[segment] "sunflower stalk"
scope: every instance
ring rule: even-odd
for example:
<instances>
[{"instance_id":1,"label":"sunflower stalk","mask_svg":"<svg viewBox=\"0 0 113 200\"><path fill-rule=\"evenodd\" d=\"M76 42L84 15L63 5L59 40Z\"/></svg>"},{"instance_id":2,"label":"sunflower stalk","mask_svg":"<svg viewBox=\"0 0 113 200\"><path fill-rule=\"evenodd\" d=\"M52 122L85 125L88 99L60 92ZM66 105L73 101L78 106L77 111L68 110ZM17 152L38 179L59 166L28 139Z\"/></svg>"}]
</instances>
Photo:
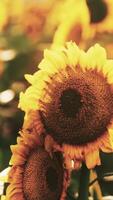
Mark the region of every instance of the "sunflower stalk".
<instances>
[{"instance_id":1,"label":"sunflower stalk","mask_svg":"<svg viewBox=\"0 0 113 200\"><path fill-rule=\"evenodd\" d=\"M89 192L89 180L90 170L88 170L88 169L84 163L82 165L80 179L80 180L79 195L78 200L88 200Z\"/></svg>"}]
</instances>

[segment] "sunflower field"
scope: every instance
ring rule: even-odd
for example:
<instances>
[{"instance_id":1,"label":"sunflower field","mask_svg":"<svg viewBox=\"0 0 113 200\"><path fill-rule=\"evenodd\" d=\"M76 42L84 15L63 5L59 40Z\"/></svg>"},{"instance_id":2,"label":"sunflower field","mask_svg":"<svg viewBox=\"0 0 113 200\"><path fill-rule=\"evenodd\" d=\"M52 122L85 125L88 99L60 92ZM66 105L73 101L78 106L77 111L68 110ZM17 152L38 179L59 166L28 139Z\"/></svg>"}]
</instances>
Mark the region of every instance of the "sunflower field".
<instances>
[{"instance_id":1,"label":"sunflower field","mask_svg":"<svg viewBox=\"0 0 113 200\"><path fill-rule=\"evenodd\" d=\"M15 0L0 0L0 200L113 200L113 0Z\"/></svg>"}]
</instances>

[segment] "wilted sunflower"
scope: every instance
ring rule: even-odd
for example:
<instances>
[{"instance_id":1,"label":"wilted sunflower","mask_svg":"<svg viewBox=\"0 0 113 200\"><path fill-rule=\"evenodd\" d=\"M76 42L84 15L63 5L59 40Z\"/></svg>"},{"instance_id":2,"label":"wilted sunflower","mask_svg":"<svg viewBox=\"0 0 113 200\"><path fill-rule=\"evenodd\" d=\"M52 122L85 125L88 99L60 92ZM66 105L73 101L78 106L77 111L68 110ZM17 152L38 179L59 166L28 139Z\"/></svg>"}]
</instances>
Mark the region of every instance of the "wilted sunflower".
<instances>
[{"instance_id":1,"label":"wilted sunflower","mask_svg":"<svg viewBox=\"0 0 113 200\"><path fill-rule=\"evenodd\" d=\"M70 41L71 40L77 44L80 44L82 41L83 40L89 37L89 25L90 19L89 12L87 7L86 2L85 0L78 1L72 0L67 0L64 5L63 7L62 14L63 15L61 19L57 29L56 30L53 41L53 45L64 45L66 41Z\"/></svg>"},{"instance_id":2,"label":"wilted sunflower","mask_svg":"<svg viewBox=\"0 0 113 200\"><path fill-rule=\"evenodd\" d=\"M83 51L78 48L75 43L69 42L71 43L66 43L66 46L56 50L44 50L44 58L37 68L41 69L33 75L25 75L26 78L32 85L27 89L25 93L21 93L19 106L27 113L31 110L39 110L42 121L46 131L46 138L52 138L55 143L59 145L59 149L64 153L65 161L67 166L73 165L76 169L80 165L82 161L86 162L87 168L92 168L96 165L100 165L99 149L105 152L109 152L113 151L113 127L112 129L113 123L112 119L113 117L113 60L107 60L105 49L97 44L93 46L86 52Z\"/></svg>"},{"instance_id":3,"label":"wilted sunflower","mask_svg":"<svg viewBox=\"0 0 113 200\"><path fill-rule=\"evenodd\" d=\"M10 184L7 189L6 195L6 199L9 200L38 200L48 200L46 199L53 200L63 200L66 185L66 174L63 169L61 152L60 154L57 152L52 154L52 158L48 152L44 149L42 141L39 136L44 130L42 125L40 122L40 118L37 111L35 113L31 112L30 115L34 121L34 123L30 131L27 126L26 124L26 129L23 129L21 133L20 132L21 137L18 137L17 141L17 145L12 145L11 148L13 154L11 159L10 164L13 165L10 172L9 173L9 180ZM35 120L35 115L37 115L37 123Z\"/></svg>"},{"instance_id":4,"label":"wilted sunflower","mask_svg":"<svg viewBox=\"0 0 113 200\"><path fill-rule=\"evenodd\" d=\"M90 13L90 18L91 28L95 34L95 32L113 32L113 24L112 26L113 18L113 1L111 0L86 0Z\"/></svg>"}]
</instances>

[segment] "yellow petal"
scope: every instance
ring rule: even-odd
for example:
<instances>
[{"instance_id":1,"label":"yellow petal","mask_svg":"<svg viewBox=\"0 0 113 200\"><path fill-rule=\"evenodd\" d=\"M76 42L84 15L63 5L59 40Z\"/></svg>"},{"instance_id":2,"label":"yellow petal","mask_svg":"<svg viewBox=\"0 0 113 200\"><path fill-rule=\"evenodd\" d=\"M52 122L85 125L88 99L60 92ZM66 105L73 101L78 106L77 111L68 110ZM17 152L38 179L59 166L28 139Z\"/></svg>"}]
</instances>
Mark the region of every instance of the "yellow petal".
<instances>
[{"instance_id":1,"label":"yellow petal","mask_svg":"<svg viewBox=\"0 0 113 200\"><path fill-rule=\"evenodd\" d=\"M26 80L31 84L32 84L33 80L33 76L34 75L26 74L24 75Z\"/></svg>"},{"instance_id":2,"label":"yellow petal","mask_svg":"<svg viewBox=\"0 0 113 200\"><path fill-rule=\"evenodd\" d=\"M22 109L22 110L27 112L28 111L32 109L38 109L39 107L38 102L37 104L38 100L38 96L37 99L34 97L32 97L31 93L30 96L28 95L29 96L25 95L22 91L20 94L20 99L18 107Z\"/></svg>"},{"instance_id":3,"label":"yellow petal","mask_svg":"<svg viewBox=\"0 0 113 200\"><path fill-rule=\"evenodd\" d=\"M108 134L106 134L106 138L105 136L102 142L101 147L100 147L102 151L108 153L113 152L113 142L111 137L110 136L112 132L113 134L113 131L110 129L108 129Z\"/></svg>"},{"instance_id":4,"label":"yellow petal","mask_svg":"<svg viewBox=\"0 0 113 200\"><path fill-rule=\"evenodd\" d=\"M28 154L29 152L29 150L27 146L25 145L19 144L21 145L12 145L10 146L12 153L14 153L20 155L25 158Z\"/></svg>"},{"instance_id":5,"label":"yellow petal","mask_svg":"<svg viewBox=\"0 0 113 200\"><path fill-rule=\"evenodd\" d=\"M94 47L90 47L87 52L87 60L86 63L87 61L86 67L87 65L87 69L95 69L96 63L96 61L94 55Z\"/></svg>"},{"instance_id":6,"label":"yellow petal","mask_svg":"<svg viewBox=\"0 0 113 200\"><path fill-rule=\"evenodd\" d=\"M27 159L19 155L15 154L12 155L12 156L9 164L12 165L23 165L25 162L26 160Z\"/></svg>"},{"instance_id":7,"label":"yellow petal","mask_svg":"<svg viewBox=\"0 0 113 200\"><path fill-rule=\"evenodd\" d=\"M52 74L56 74L54 73L58 72L58 70L53 64L50 60L45 59L44 58L38 66L38 68L43 70L43 71L47 72L52 75Z\"/></svg>"},{"instance_id":8,"label":"yellow petal","mask_svg":"<svg viewBox=\"0 0 113 200\"><path fill-rule=\"evenodd\" d=\"M109 84L113 84L113 60L107 60L103 68L103 72L105 76L106 74L108 81Z\"/></svg>"},{"instance_id":9,"label":"yellow petal","mask_svg":"<svg viewBox=\"0 0 113 200\"><path fill-rule=\"evenodd\" d=\"M94 47L95 52L94 50L94 52L97 66L98 66L100 71L101 67L103 67L106 61L106 50L98 44L97 43Z\"/></svg>"},{"instance_id":10,"label":"yellow petal","mask_svg":"<svg viewBox=\"0 0 113 200\"><path fill-rule=\"evenodd\" d=\"M50 79L49 74L46 72L42 70L37 71L39 72L34 73L33 78L32 84L34 85L34 86L38 84L38 82L43 80L44 81L48 81L49 83Z\"/></svg>"},{"instance_id":11,"label":"yellow petal","mask_svg":"<svg viewBox=\"0 0 113 200\"><path fill-rule=\"evenodd\" d=\"M24 110L25 107L24 94L22 91L20 94L20 98L18 106L18 108L23 108Z\"/></svg>"},{"instance_id":12,"label":"yellow petal","mask_svg":"<svg viewBox=\"0 0 113 200\"><path fill-rule=\"evenodd\" d=\"M79 59L80 53L80 51L76 44L71 42L67 42L69 43L66 43L67 48L66 53L68 58L68 62L69 66L71 66L76 67Z\"/></svg>"},{"instance_id":13,"label":"yellow petal","mask_svg":"<svg viewBox=\"0 0 113 200\"><path fill-rule=\"evenodd\" d=\"M105 49L98 44L96 44L96 45L90 48L89 49L87 52L87 57L88 55L87 60L87 65L88 69L95 69L96 66L97 71L102 71L104 65L106 61L106 53Z\"/></svg>"},{"instance_id":14,"label":"yellow petal","mask_svg":"<svg viewBox=\"0 0 113 200\"><path fill-rule=\"evenodd\" d=\"M82 49L80 53L79 62L80 67L84 72L87 68L87 55Z\"/></svg>"},{"instance_id":15,"label":"yellow petal","mask_svg":"<svg viewBox=\"0 0 113 200\"><path fill-rule=\"evenodd\" d=\"M51 61L54 65L55 67L59 69L60 68L65 68L67 64L67 59L65 55L61 50L60 48L59 50L55 50L49 51L49 50L45 52L45 55L47 59L51 60Z\"/></svg>"},{"instance_id":16,"label":"yellow petal","mask_svg":"<svg viewBox=\"0 0 113 200\"><path fill-rule=\"evenodd\" d=\"M100 165L100 161L99 152L98 150L94 151L91 151L87 154L85 156L86 164L87 168L91 169L95 167L96 165Z\"/></svg>"}]
</instances>

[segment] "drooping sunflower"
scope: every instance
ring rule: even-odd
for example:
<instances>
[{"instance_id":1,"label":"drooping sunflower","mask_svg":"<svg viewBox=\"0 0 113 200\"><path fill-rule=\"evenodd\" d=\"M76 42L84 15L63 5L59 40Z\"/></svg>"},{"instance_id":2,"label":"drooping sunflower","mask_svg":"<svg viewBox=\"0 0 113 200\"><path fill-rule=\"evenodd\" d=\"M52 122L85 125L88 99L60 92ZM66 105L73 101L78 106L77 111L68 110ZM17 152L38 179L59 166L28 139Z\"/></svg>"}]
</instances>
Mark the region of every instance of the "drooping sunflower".
<instances>
[{"instance_id":1,"label":"drooping sunflower","mask_svg":"<svg viewBox=\"0 0 113 200\"><path fill-rule=\"evenodd\" d=\"M26 112L25 119L27 121L29 110L39 110L40 116L45 129L45 140L46 148L52 149L51 148L60 150L64 155L66 167L70 168L71 165L74 169L80 167L81 162L85 162L88 168L92 168L100 164L100 160L99 151L109 152L113 152L113 60L108 60L106 57L106 50L98 44L94 45L86 52L78 48L75 43L70 42L64 47L62 47L56 50L44 50L44 58L38 67L40 70L32 75L27 75L25 76L31 85L26 91L25 93L21 93L19 107Z\"/></svg>"},{"instance_id":2,"label":"drooping sunflower","mask_svg":"<svg viewBox=\"0 0 113 200\"><path fill-rule=\"evenodd\" d=\"M86 2L88 6L90 14L90 19L91 29L94 33L95 34L97 32L113 32L113 27L112 23L113 19L113 1L111 0L86 0Z\"/></svg>"},{"instance_id":3,"label":"drooping sunflower","mask_svg":"<svg viewBox=\"0 0 113 200\"><path fill-rule=\"evenodd\" d=\"M70 41L71 40L77 44L81 44L83 40L89 37L89 25L90 19L89 12L87 7L86 2L85 0L78 1L70 0L66 0L66 1L63 7L62 14L63 15L57 28L53 39L53 45L64 45L66 41Z\"/></svg>"},{"instance_id":4,"label":"drooping sunflower","mask_svg":"<svg viewBox=\"0 0 113 200\"><path fill-rule=\"evenodd\" d=\"M12 166L8 176L9 182L10 183L7 189L6 195L6 199L9 200L33 200L31 199L38 200L44 200L48 199L53 200L53 199L60 200L64 200L65 195L65 191L67 183L67 174L63 169L61 152L60 154L57 152L52 154L52 156L45 150L43 144L43 140L40 136L44 131L42 124L41 122L40 124L40 118L38 113L37 110L34 114L34 112L30 112L29 114L33 121L32 125L31 126L31 121L27 120L28 124L24 124L25 129L24 127L23 129L20 133L21 136L17 138L17 145L12 145L11 148L12 152L12 156L10 162ZM28 127L29 125L30 129Z\"/></svg>"}]
</instances>

